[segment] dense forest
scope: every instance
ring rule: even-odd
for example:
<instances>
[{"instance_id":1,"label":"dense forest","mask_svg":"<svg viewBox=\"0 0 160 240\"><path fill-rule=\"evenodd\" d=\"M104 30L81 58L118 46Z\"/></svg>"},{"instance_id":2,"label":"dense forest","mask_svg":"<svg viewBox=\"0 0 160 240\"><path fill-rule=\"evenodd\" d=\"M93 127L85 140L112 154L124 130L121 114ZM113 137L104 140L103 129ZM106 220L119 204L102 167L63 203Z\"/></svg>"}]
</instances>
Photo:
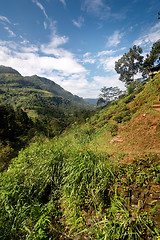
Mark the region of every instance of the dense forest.
<instances>
[{"instance_id":1,"label":"dense forest","mask_svg":"<svg viewBox=\"0 0 160 240\"><path fill-rule=\"evenodd\" d=\"M0 195L0 239L6 240L29 239L76 239L120 239L160 239L160 233L160 112L151 107L160 95L160 73L156 74L153 79L149 78L131 87L128 86L128 92L122 94L111 101L107 100L105 105L94 110L80 98L62 90L63 94L58 94L60 87L46 79L35 76L31 77L23 77L15 70L8 68L6 73L1 66L0 82L1 86L0 99L1 103L0 108L1 124L0 129L0 166L1 170ZM118 90L113 88L109 90Z\"/></svg>"}]
</instances>

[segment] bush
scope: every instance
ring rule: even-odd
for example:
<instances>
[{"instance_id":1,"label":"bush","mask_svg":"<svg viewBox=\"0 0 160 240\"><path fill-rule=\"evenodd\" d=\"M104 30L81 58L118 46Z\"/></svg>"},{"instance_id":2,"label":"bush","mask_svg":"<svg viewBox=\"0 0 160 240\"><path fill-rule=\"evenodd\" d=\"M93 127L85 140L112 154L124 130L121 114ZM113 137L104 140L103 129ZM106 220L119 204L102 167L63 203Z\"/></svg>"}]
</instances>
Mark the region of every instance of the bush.
<instances>
[{"instance_id":1,"label":"bush","mask_svg":"<svg viewBox=\"0 0 160 240\"><path fill-rule=\"evenodd\" d=\"M131 94L125 98L124 103L126 103L126 104L132 101L135 97L135 95L133 94Z\"/></svg>"},{"instance_id":2,"label":"bush","mask_svg":"<svg viewBox=\"0 0 160 240\"><path fill-rule=\"evenodd\" d=\"M109 128L112 136L116 136L118 131L118 125L116 124L112 124L112 126L111 124Z\"/></svg>"},{"instance_id":3,"label":"bush","mask_svg":"<svg viewBox=\"0 0 160 240\"><path fill-rule=\"evenodd\" d=\"M124 111L121 111L116 115L115 116L113 119L114 120L118 123L125 122L129 120L130 120L131 116L131 111L128 109Z\"/></svg>"}]
</instances>

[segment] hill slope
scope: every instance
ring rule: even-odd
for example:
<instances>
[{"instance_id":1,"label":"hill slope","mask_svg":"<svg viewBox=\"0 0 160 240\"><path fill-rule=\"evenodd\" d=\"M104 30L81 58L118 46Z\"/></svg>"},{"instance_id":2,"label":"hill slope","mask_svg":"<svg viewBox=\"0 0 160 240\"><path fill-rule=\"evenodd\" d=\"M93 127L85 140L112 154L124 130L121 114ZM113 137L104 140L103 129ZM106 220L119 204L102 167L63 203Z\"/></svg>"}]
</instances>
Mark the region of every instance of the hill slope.
<instances>
[{"instance_id":1,"label":"hill slope","mask_svg":"<svg viewBox=\"0 0 160 240\"><path fill-rule=\"evenodd\" d=\"M153 110L152 105L160 93L160 74L157 74L153 80L131 94L123 97L96 111L91 118L86 118L84 123L77 124L76 122L59 136L50 140L45 138L32 143L26 149L21 151L18 156L9 167L7 171L1 172L0 192L0 224L1 230L0 235L1 239L63 239L70 240L83 239L111 240L115 239L119 240L134 239L143 240L160 238L160 153L159 149L160 131L160 112Z\"/></svg>"},{"instance_id":2,"label":"hill slope","mask_svg":"<svg viewBox=\"0 0 160 240\"><path fill-rule=\"evenodd\" d=\"M145 88L139 93L140 89L139 89L123 99L113 102L110 107L106 107L97 114L95 121L95 116L91 121L95 128L99 128L99 127L103 126L109 131L104 131L100 137L102 139L98 142L100 149L105 150L110 149L111 152L115 150L118 151L122 151L126 153L126 156L132 156L137 153L147 152L160 153L160 112L152 108L152 104L157 100L160 93L160 73L155 76L154 80L149 81L143 88Z\"/></svg>"},{"instance_id":3,"label":"hill slope","mask_svg":"<svg viewBox=\"0 0 160 240\"><path fill-rule=\"evenodd\" d=\"M70 113L72 113L74 110L87 109L91 108L91 105L87 104L83 99L77 96L73 95L69 92L64 90L64 89L54 82L48 79L36 76L26 77L21 76L16 70L7 67L1 66L0 69L0 104L10 104L15 107L19 107L23 108L27 112L29 116L34 117L39 117L43 118L45 114L45 116L49 118L63 118Z\"/></svg>"}]
</instances>

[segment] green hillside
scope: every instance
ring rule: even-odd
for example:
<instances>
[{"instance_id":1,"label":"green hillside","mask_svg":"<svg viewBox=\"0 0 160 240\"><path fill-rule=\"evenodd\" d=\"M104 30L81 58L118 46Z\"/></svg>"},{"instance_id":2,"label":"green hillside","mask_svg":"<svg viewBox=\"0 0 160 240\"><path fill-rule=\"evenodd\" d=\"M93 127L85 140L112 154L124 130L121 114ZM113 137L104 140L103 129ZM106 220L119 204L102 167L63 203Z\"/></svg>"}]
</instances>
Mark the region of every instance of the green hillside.
<instances>
[{"instance_id":1,"label":"green hillside","mask_svg":"<svg viewBox=\"0 0 160 240\"><path fill-rule=\"evenodd\" d=\"M19 153L18 157L14 159L7 170L1 173L0 193L0 239L56 239L77 240L91 239L104 240L151 239L156 240L160 239L160 112L151 107L160 94L160 72L154 78L140 88L130 94L126 95L102 108L97 109L91 117L86 116L83 122L77 119L60 135L50 139L46 137L34 139L27 148Z\"/></svg>"},{"instance_id":2,"label":"green hillside","mask_svg":"<svg viewBox=\"0 0 160 240\"><path fill-rule=\"evenodd\" d=\"M16 108L20 107L24 109L30 117L45 118L45 119L60 118L64 118L75 111L85 109L89 109L94 108L88 104L81 98L77 96L73 95L69 92L65 90L54 82L50 80L36 76L26 77L21 76L17 71L13 69L8 67L0 66L0 104L9 104Z\"/></svg>"}]
</instances>

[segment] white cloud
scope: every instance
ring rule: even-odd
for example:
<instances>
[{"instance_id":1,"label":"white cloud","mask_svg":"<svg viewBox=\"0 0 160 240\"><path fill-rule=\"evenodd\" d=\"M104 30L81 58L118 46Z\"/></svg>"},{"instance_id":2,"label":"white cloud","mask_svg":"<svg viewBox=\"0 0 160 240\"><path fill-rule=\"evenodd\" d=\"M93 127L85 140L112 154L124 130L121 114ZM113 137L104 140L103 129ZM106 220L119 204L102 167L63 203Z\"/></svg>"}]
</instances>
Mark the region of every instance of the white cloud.
<instances>
[{"instance_id":1,"label":"white cloud","mask_svg":"<svg viewBox=\"0 0 160 240\"><path fill-rule=\"evenodd\" d=\"M0 64L3 65L10 66L14 68L19 71L23 75L32 75L36 74L42 76L48 77L54 73L54 72L63 78L63 76L69 77L73 74L86 74L86 69L77 61L72 53L61 48L58 48L59 45L64 43L68 40L66 38L62 37L55 36L52 40L48 45L39 46L39 47L28 43L27 41L25 42L17 43L10 41L0 41ZM57 56L50 55L57 52ZM53 47L51 52L51 46ZM43 51L43 56L42 54Z\"/></svg>"},{"instance_id":2,"label":"white cloud","mask_svg":"<svg viewBox=\"0 0 160 240\"><path fill-rule=\"evenodd\" d=\"M118 75L116 74L114 74L110 76L95 76L94 78L95 84L101 88L105 86L108 87L113 87L117 86L118 87L122 90L125 90L125 86L123 82L119 81Z\"/></svg>"},{"instance_id":3,"label":"white cloud","mask_svg":"<svg viewBox=\"0 0 160 240\"><path fill-rule=\"evenodd\" d=\"M81 15L76 22L76 20L72 20L73 23L76 27L81 28L84 22L84 19Z\"/></svg>"},{"instance_id":4,"label":"white cloud","mask_svg":"<svg viewBox=\"0 0 160 240\"><path fill-rule=\"evenodd\" d=\"M29 53L27 52L31 53L35 53L39 51L38 47L34 45L29 44L31 45L27 46L22 46L19 48L22 53Z\"/></svg>"},{"instance_id":5,"label":"white cloud","mask_svg":"<svg viewBox=\"0 0 160 240\"><path fill-rule=\"evenodd\" d=\"M84 0L84 10L85 10L90 13L92 13L97 16L101 18L105 17L109 15L110 15L110 7L106 5L107 4L102 1L104 0Z\"/></svg>"},{"instance_id":6,"label":"white cloud","mask_svg":"<svg viewBox=\"0 0 160 240\"><path fill-rule=\"evenodd\" d=\"M66 3L65 0L60 0L60 1L64 6L65 7L66 7Z\"/></svg>"},{"instance_id":7,"label":"white cloud","mask_svg":"<svg viewBox=\"0 0 160 240\"><path fill-rule=\"evenodd\" d=\"M95 0L89 1L91 0L85 0L84 5L85 3L85 7L86 7L88 11L93 11L95 12L100 11L98 10L104 6L104 4L102 0Z\"/></svg>"},{"instance_id":8,"label":"white cloud","mask_svg":"<svg viewBox=\"0 0 160 240\"><path fill-rule=\"evenodd\" d=\"M61 74L66 75L66 76L75 73L84 72L86 71L84 67L79 64L77 60L75 60L74 55L70 52L62 48L59 48L59 46L64 44L68 42L68 38L64 36L60 36L56 35L52 37L51 41L47 44L45 44L41 45L41 51L45 54L49 55L53 55L56 57L51 57L51 60L52 68L58 71L61 71Z\"/></svg>"},{"instance_id":9,"label":"white cloud","mask_svg":"<svg viewBox=\"0 0 160 240\"><path fill-rule=\"evenodd\" d=\"M7 30L9 34L10 37L16 37L16 34L12 31L8 28L10 27L5 27L5 30Z\"/></svg>"},{"instance_id":10,"label":"white cloud","mask_svg":"<svg viewBox=\"0 0 160 240\"><path fill-rule=\"evenodd\" d=\"M37 46L32 44L27 41L23 41L20 43L16 43L12 41L0 41L0 65L9 66L19 71L23 76L38 75L52 80L61 85L65 89L79 96L84 97L96 98L100 93L100 89L104 86L108 87L113 86L117 86L122 89L124 88L123 83L118 80L119 76L112 72L114 65L115 60L116 60L121 56L114 57L110 56L105 58L105 64L101 63L106 71L112 70L107 77L97 75L91 78L88 71L81 65L72 53L58 47L66 41L65 38L56 36L55 40L52 38L51 42L54 42L55 51L59 52L59 57L43 53L41 56L41 46ZM86 52L83 57L87 59L91 58L91 53ZM45 46L47 49L47 45L42 45ZM48 45L50 46L50 42Z\"/></svg>"},{"instance_id":11,"label":"white cloud","mask_svg":"<svg viewBox=\"0 0 160 240\"><path fill-rule=\"evenodd\" d=\"M113 87L117 86L118 87L122 90L125 90L125 85L123 82L119 81L119 76L115 73L112 74L108 76L94 76L92 79L92 81L88 81L87 78L89 77L85 74L74 74L66 80L66 78L62 80L63 79L59 79L59 83L62 87L71 92L74 94L87 98L96 98L98 97L100 93L100 89L105 86L108 87Z\"/></svg>"},{"instance_id":12,"label":"white cloud","mask_svg":"<svg viewBox=\"0 0 160 240\"><path fill-rule=\"evenodd\" d=\"M46 13L45 9L41 3L37 0L32 0L32 2L36 4L41 10L47 19L49 19L47 14Z\"/></svg>"},{"instance_id":13,"label":"white cloud","mask_svg":"<svg viewBox=\"0 0 160 240\"><path fill-rule=\"evenodd\" d=\"M81 2L83 2L82 6L82 10L87 12L88 13L92 14L101 19L111 18L118 19L124 19L126 16L126 11L122 11L117 13L112 13L111 8L109 5L109 3L112 1L100 0L84 0Z\"/></svg>"},{"instance_id":14,"label":"white cloud","mask_svg":"<svg viewBox=\"0 0 160 240\"><path fill-rule=\"evenodd\" d=\"M47 24L44 20L44 24L43 22L45 30L47 29Z\"/></svg>"},{"instance_id":15,"label":"white cloud","mask_svg":"<svg viewBox=\"0 0 160 240\"><path fill-rule=\"evenodd\" d=\"M76 74L78 75L73 75L73 76L66 80L60 80L59 83L62 87L71 92L74 94L87 98L96 98L98 97L100 93L100 89L105 86L108 87L113 87L117 86L118 87L122 90L125 90L125 87L123 82L119 81L117 73L110 76L98 76L98 75L93 77L92 81L89 82L86 77L88 76L81 74L83 75Z\"/></svg>"},{"instance_id":16,"label":"white cloud","mask_svg":"<svg viewBox=\"0 0 160 240\"><path fill-rule=\"evenodd\" d=\"M113 55L118 52L121 51L123 51L127 48L125 47L115 50L103 50L105 51L98 52L97 57L107 56L108 54L108 56Z\"/></svg>"},{"instance_id":17,"label":"white cloud","mask_svg":"<svg viewBox=\"0 0 160 240\"><path fill-rule=\"evenodd\" d=\"M149 29L148 29L146 34L144 34L138 38L138 39L134 41L134 44L137 45L144 47L151 47L153 43L160 39L160 22L158 22L158 23L154 25L154 26Z\"/></svg>"},{"instance_id":18,"label":"white cloud","mask_svg":"<svg viewBox=\"0 0 160 240\"><path fill-rule=\"evenodd\" d=\"M105 51L98 52L97 56L99 57L101 56L110 55L114 55L112 54L116 52L117 51L109 50L103 50Z\"/></svg>"},{"instance_id":19,"label":"white cloud","mask_svg":"<svg viewBox=\"0 0 160 240\"><path fill-rule=\"evenodd\" d=\"M59 46L64 44L68 42L69 38L68 40L68 37L64 36L59 36L54 34L51 39L51 41L47 44L42 44L41 47L41 51L46 54L60 55L61 50L59 48L57 51L57 49Z\"/></svg>"},{"instance_id":20,"label":"white cloud","mask_svg":"<svg viewBox=\"0 0 160 240\"><path fill-rule=\"evenodd\" d=\"M115 62L122 57L120 56L122 55L118 55L118 56L102 57L100 57L99 62L100 62L99 67L102 66L103 66L103 69L107 72L112 72L116 70L114 70L115 66Z\"/></svg>"},{"instance_id":21,"label":"white cloud","mask_svg":"<svg viewBox=\"0 0 160 240\"><path fill-rule=\"evenodd\" d=\"M3 16L0 16L0 20L4 22L10 23L10 22L7 17Z\"/></svg>"},{"instance_id":22,"label":"white cloud","mask_svg":"<svg viewBox=\"0 0 160 240\"><path fill-rule=\"evenodd\" d=\"M114 62L122 56L112 56L119 50L113 51L103 51L94 56L90 52L86 52L82 57L81 63L76 57L73 53L62 47L69 41L69 38L65 36L60 36L53 31L52 36L48 44L35 45L31 43L22 37L21 38L21 42L9 41L0 41L0 65L9 66L17 70L24 76L34 75L36 74L40 76L45 77L54 81L59 84L64 88L72 93L82 97L92 97L90 98L98 97L100 90L103 86L108 86L108 87L117 85L119 87L121 86L121 82L118 79L118 75L115 74L114 69ZM109 71L109 76L104 77L96 75L95 77L91 77L90 73L84 66L85 63L97 64L97 60L100 67L101 65L107 73Z\"/></svg>"},{"instance_id":23,"label":"white cloud","mask_svg":"<svg viewBox=\"0 0 160 240\"><path fill-rule=\"evenodd\" d=\"M83 63L87 63L94 64L95 62L95 58L91 56L91 53L89 52L85 53L83 56L83 60L82 61Z\"/></svg>"},{"instance_id":24,"label":"white cloud","mask_svg":"<svg viewBox=\"0 0 160 240\"><path fill-rule=\"evenodd\" d=\"M109 47L115 47L119 44L122 37L123 37L123 33L121 33L117 30L112 34L114 35L111 35L108 39L106 46Z\"/></svg>"},{"instance_id":25,"label":"white cloud","mask_svg":"<svg viewBox=\"0 0 160 240\"><path fill-rule=\"evenodd\" d=\"M84 89L88 89L88 81L86 79L86 75L84 74L74 74L70 76L67 80L67 81L60 82L62 83L60 84L66 89L77 95L78 93L79 95L79 91L81 88L81 91L84 91Z\"/></svg>"},{"instance_id":26,"label":"white cloud","mask_svg":"<svg viewBox=\"0 0 160 240\"><path fill-rule=\"evenodd\" d=\"M94 81L90 82L88 80L88 72L83 66L78 63L78 60L75 59L73 54L61 48L61 54L65 54L57 58L51 55L50 56L46 54L41 55L41 46L36 46L31 44L27 41L20 43L16 43L12 41L6 42L8 41L0 41L0 65L9 66L17 70L24 76L28 76L37 74L38 75L52 80L61 85L62 87L71 92L82 97L98 97L100 84Z\"/></svg>"},{"instance_id":27,"label":"white cloud","mask_svg":"<svg viewBox=\"0 0 160 240\"><path fill-rule=\"evenodd\" d=\"M87 76L84 74L73 74L71 77L66 80L59 81L59 83L62 87L76 95L81 96L85 98L97 98L100 93L100 88L104 86L104 85L99 83L99 82L94 79L91 79L93 80L89 82L87 79Z\"/></svg>"}]
</instances>

